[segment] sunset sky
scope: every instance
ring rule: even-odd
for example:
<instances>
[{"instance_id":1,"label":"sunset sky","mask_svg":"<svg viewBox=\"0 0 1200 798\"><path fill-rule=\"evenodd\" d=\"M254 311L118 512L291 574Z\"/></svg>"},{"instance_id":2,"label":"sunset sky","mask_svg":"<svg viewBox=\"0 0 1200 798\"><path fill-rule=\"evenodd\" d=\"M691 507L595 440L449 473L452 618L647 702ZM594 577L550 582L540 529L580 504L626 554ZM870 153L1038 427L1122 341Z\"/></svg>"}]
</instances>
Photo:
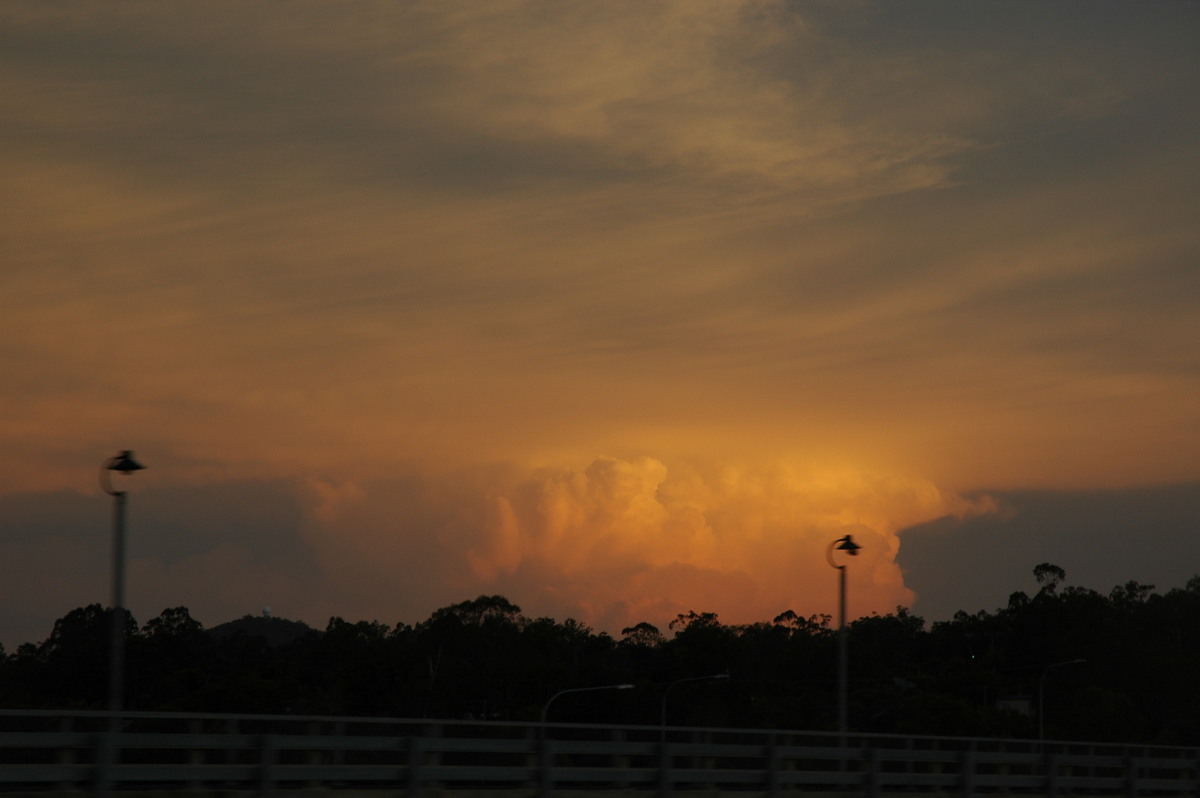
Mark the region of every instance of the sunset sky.
<instances>
[{"instance_id":1,"label":"sunset sky","mask_svg":"<svg viewBox=\"0 0 1200 798\"><path fill-rule=\"evenodd\" d=\"M129 605L140 622L181 604L208 627L264 608L323 629L330 616L415 624L439 607L483 594L503 594L531 616L572 617L608 632L694 610L733 624L836 611L836 574L824 558L829 541L851 533L864 549L849 566L851 616L909 607L929 620L1003 605L1013 590L1033 590L1032 566L1052 560L1077 584L1105 591L1128 580L1181 588L1200 566L1200 3L1103 2L611 1L86 3L17 1L0 6L0 641L8 649L47 637L55 619L88 602L109 603L110 501L96 481L100 462L128 448L149 468L129 478Z\"/></svg>"}]
</instances>

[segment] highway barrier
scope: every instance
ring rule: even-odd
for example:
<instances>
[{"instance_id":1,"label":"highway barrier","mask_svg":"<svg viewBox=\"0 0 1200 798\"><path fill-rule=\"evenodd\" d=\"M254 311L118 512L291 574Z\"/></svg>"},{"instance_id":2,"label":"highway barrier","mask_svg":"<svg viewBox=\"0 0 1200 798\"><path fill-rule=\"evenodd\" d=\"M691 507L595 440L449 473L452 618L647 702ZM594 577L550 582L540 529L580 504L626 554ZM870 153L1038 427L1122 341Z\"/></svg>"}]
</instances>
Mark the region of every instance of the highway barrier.
<instances>
[{"instance_id":1,"label":"highway barrier","mask_svg":"<svg viewBox=\"0 0 1200 798\"><path fill-rule=\"evenodd\" d=\"M409 798L596 796L740 796L744 798L818 794L889 796L1154 796L1200 796L1200 749L1054 741L850 734L844 747L835 732L678 727L516 723L488 721L128 712L114 719L105 712L0 711L0 792L35 793L112 791L123 796L150 791L206 796L322 794L391 795Z\"/></svg>"}]
</instances>

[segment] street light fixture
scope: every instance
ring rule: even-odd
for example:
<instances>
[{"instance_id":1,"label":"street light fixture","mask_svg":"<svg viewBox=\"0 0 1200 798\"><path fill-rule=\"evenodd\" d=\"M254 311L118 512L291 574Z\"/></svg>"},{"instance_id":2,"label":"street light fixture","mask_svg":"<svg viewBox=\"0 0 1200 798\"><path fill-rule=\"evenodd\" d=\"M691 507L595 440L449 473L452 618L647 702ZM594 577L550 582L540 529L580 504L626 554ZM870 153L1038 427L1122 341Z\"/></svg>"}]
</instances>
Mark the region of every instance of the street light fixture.
<instances>
[{"instance_id":1,"label":"street light fixture","mask_svg":"<svg viewBox=\"0 0 1200 798\"><path fill-rule=\"evenodd\" d=\"M1047 673L1054 668L1070 665L1086 663L1086 659L1079 658L1075 659L1046 665L1043 669L1039 679L1038 696L1038 737L1039 741L1044 739L1044 688Z\"/></svg>"},{"instance_id":2,"label":"street light fixture","mask_svg":"<svg viewBox=\"0 0 1200 798\"><path fill-rule=\"evenodd\" d=\"M661 703L660 720L660 725L663 730L663 735L665 738L666 714L668 697L672 688L676 685L684 682L716 680L728 680L731 676L727 673L723 673L706 676L687 677L676 680L670 683L664 691Z\"/></svg>"},{"instance_id":3,"label":"street light fixture","mask_svg":"<svg viewBox=\"0 0 1200 798\"><path fill-rule=\"evenodd\" d=\"M848 728L848 656L846 614L846 565L835 562L833 555L834 549L842 551L851 556L857 556L861 547L853 541L852 536L848 534L831 542L826 549L826 559L830 566L838 570L839 577L838 686L838 724L840 739L840 745L844 748L846 744Z\"/></svg>"}]
</instances>

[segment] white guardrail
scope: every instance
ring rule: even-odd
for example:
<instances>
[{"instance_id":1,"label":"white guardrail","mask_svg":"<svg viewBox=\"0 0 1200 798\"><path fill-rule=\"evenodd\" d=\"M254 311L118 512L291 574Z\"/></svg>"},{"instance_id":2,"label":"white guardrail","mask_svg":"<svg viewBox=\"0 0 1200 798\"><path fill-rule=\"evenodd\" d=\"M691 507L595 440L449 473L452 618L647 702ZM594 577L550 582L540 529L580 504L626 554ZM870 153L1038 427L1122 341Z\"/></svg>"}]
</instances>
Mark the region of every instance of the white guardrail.
<instances>
[{"instance_id":1,"label":"white guardrail","mask_svg":"<svg viewBox=\"0 0 1200 798\"><path fill-rule=\"evenodd\" d=\"M391 719L156 713L124 713L114 734L107 712L0 711L0 792L96 792L186 791L193 795L286 795L314 788L330 795L379 791L416 798L461 796L692 795L780 796L821 792L867 796L911 795L964 796L1200 796L1200 749L1090 743L850 734L843 748L836 733L766 730Z\"/></svg>"}]
</instances>

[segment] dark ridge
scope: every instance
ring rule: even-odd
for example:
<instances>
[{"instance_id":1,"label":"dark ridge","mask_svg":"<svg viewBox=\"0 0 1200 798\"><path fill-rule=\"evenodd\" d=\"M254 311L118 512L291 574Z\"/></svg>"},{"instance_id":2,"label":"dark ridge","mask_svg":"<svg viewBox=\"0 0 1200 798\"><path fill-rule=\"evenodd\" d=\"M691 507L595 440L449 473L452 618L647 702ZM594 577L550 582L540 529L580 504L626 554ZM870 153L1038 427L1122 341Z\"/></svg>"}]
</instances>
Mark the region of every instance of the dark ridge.
<instances>
[{"instance_id":1,"label":"dark ridge","mask_svg":"<svg viewBox=\"0 0 1200 798\"><path fill-rule=\"evenodd\" d=\"M266 615L254 616L249 614L238 619L221 624L208 630L209 634L219 641L242 634L249 638L263 638L270 647L275 648L286 645L308 635L317 635L321 633L304 623Z\"/></svg>"}]
</instances>

